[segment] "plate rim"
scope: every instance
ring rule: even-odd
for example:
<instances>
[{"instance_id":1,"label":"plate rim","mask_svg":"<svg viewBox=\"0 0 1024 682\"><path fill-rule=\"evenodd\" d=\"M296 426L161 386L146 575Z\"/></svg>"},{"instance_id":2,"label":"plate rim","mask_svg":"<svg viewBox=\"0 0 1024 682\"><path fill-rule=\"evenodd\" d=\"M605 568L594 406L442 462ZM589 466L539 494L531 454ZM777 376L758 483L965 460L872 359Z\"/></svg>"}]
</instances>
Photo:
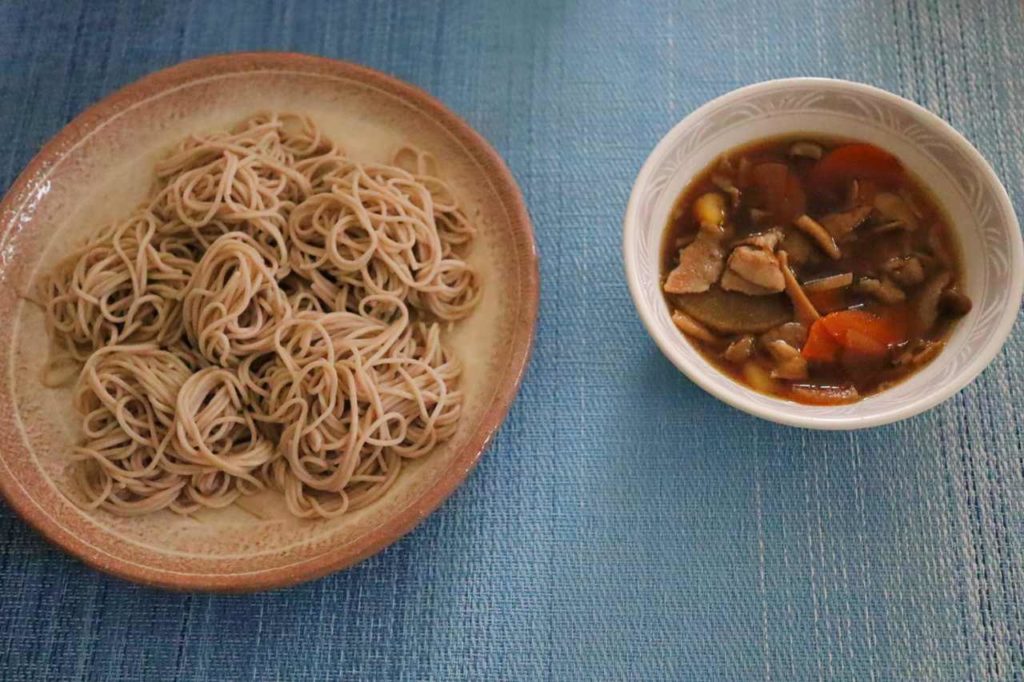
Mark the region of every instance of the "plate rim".
<instances>
[{"instance_id":1,"label":"plate rim","mask_svg":"<svg viewBox=\"0 0 1024 682\"><path fill-rule=\"evenodd\" d=\"M535 236L522 191L506 164L490 143L461 117L423 89L381 71L348 61L294 52L258 51L206 55L154 71L117 89L79 113L44 144L13 181L0 203L0 245L10 240L17 211L36 188L37 180L111 117L154 95L212 75L287 69L363 82L403 101L441 124L483 169L508 215L511 230L522 233L527 248L521 257L518 309L513 317L515 333L509 360L510 381L493 395L478 424L436 484L410 500L407 506L353 543L328 550L286 566L268 568L253 572L222 574L173 571L123 560L86 543L45 512L0 459L0 495L22 519L50 542L99 571L143 585L175 590L218 592L248 592L286 587L309 581L352 566L381 551L410 532L452 495L475 467L500 425L504 422L522 382L534 346L540 299L539 258ZM12 442L18 418L9 376L4 378L0 399L10 406L0 418L0 431L7 456L26 445Z\"/></svg>"}]
</instances>

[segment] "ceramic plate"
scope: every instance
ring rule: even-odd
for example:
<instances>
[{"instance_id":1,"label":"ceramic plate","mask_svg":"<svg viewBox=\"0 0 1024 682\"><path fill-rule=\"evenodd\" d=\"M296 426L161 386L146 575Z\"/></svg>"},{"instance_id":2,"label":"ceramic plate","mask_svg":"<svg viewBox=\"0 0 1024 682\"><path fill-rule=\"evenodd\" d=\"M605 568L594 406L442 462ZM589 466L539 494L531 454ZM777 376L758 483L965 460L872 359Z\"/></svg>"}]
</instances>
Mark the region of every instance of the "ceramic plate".
<instances>
[{"instance_id":1,"label":"ceramic plate","mask_svg":"<svg viewBox=\"0 0 1024 682\"><path fill-rule=\"evenodd\" d=\"M115 93L76 118L46 146L19 177L0 207L0 302L3 379L0 394L0 491L20 514L47 537L96 568L142 583L184 589L253 590L286 585L324 575L370 556L403 535L437 507L465 478L510 406L529 355L538 302L537 258L530 222L518 187L496 152L463 121L423 91L378 72L347 63L301 55L268 53L227 55L196 60L153 74ZM431 455L407 464L395 487L377 503L337 519L312 521L291 518L277 493L262 493L229 508L180 517L167 511L130 519L76 506L67 458L78 431L68 389L46 389L39 380L46 354L42 311L21 297L40 274L84 234L128 212L145 196L153 180L152 165L187 133L222 128L263 109L307 113L356 159L384 161L401 145L411 143L434 154L480 232L469 259L483 276L483 301L476 311L453 331L452 344L464 367L465 409L456 437Z\"/></svg>"}]
</instances>

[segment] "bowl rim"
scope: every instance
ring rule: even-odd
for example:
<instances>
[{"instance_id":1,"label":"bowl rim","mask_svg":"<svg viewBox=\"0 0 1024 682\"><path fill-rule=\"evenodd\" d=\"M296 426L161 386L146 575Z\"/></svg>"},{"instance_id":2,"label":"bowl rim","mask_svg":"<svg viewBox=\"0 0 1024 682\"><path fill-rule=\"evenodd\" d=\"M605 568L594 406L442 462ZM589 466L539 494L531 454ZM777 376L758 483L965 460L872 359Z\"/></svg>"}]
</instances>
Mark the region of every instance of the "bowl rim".
<instances>
[{"instance_id":1,"label":"bowl rim","mask_svg":"<svg viewBox=\"0 0 1024 682\"><path fill-rule=\"evenodd\" d=\"M906 419L926 411L953 396L976 378L992 361L1004 345L1015 323L1024 293L1024 241L1021 236L1019 222L1006 189L988 161L963 135L943 119L915 102L875 86L848 80L819 77L795 77L768 80L740 87L712 99L688 114L665 134L647 157L635 179L624 215L622 253L627 282L635 308L648 333L662 352L677 368L708 393L737 409L774 423L803 428L823 430L853 430L879 426ZM815 407L809 405L807 414L794 414L753 402L751 396L765 396L736 382L730 382L728 390L706 379L707 373L719 371L708 365L702 366L679 352L679 345L689 342L680 334L667 339L654 322L655 311L648 307L642 294L639 274L634 267L639 232L638 203L641 192L653 175L656 160L670 149L691 124L711 111L739 102L752 95L793 85L814 85L850 94L866 95L885 100L914 114L963 153L980 172L985 182L993 189L1001 208L1010 219L1006 227L1012 246L1009 256L1012 279L1007 284L1012 294L1009 300L1016 301L1003 310L985 344L972 362L946 383L942 390L930 393L899 406L861 415L829 416L814 413ZM781 406L795 404L769 395Z\"/></svg>"},{"instance_id":2,"label":"bowl rim","mask_svg":"<svg viewBox=\"0 0 1024 682\"><path fill-rule=\"evenodd\" d=\"M463 448L455 454L436 485L415 496L400 511L353 542L334 547L288 565L227 574L173 570L128 561L84 542L76 533L76 523L64 524L50 515L11 472L4 459L0 457L0 493L15 512L51 542L97 570L134 582L164 589L218 592L246 592L284 587L312 580L348 567L370 557L411 531L453 493L471 472L509 410L521 384L532 351L539 308L539 259L534 232L522 192L503 159L487 140L458 115L421 88L374 69L347 61L293 52L259 51L209 55L185 61L150 73L114 91L81 112L43 145L10 186L0 204L0 244L9 240L18 207L32 194L39 177L45 176L81 142L116 116L156 95L213 75L285 70L357 81L397 98L441 124L480 167L507 213L511 231L518 232L526 248L521 256L519 295L513 321L515 331L505 377L509 380L493 396ZM6 381L0 393L1 432L13 433L10 425L18 419L12 397L13 386ZM26 447L20 442L12 446L10 436L6 438L7 455Z\"/></svg>"}]
</instances>

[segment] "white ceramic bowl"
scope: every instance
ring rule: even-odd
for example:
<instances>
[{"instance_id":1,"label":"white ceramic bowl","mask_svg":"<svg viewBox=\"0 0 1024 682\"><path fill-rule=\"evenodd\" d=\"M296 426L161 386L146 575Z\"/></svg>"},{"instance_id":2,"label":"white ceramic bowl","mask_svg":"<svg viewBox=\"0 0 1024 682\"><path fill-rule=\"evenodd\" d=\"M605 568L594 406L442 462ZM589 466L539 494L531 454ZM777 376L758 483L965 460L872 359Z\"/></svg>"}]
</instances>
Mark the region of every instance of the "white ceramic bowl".
<instances>
[{"instance_id":1,"label":"white ceramic bowl","mask_svg":"<svg viewBox=\"0 0 1024 682\"><path fill-rule=\"evenodd\" d=\"M817 429L853 429L881 425L917 415L952 396L971 381L992 361L1010 332L1024 293L1024 254L1019 225L1008 196L989 164L969 142L943 120L908 100L867 85L831 79L797 78L765 82L738 89L703 105L678 124L657 144L635 181L624 220L623 248L626 276L639 315L664 354L693 381L724 402L752 414L779 423ZM810 407L755 392L729 378L707 362L673 325L659 285L659 250L669 211L680 192L720 154L753 141L793 133L846 137L872 143L892 153L935 194L952 221L964 258L966 291L975 307L956 327L945 350L933 362L901 384L851 405Z\"/></svg>"}]
</instances>

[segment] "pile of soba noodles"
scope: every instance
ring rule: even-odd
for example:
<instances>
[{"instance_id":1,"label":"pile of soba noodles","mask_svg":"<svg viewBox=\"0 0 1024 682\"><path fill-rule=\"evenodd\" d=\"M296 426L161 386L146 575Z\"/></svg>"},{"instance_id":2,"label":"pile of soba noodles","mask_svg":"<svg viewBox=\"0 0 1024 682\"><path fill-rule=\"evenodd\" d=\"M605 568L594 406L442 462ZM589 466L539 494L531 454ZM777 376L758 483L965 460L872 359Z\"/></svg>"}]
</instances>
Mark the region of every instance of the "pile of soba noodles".
<instances>
[{"instance_id":1,"label":"pile of soba noodles","mask_svg":"<svg viewBox=\"0 0 1024 682\"><path fill-rule=\"evenodd\" d=\"M421 457L452 436L461 413L460 366L443 343L442 326L468 316L479 299L478 277L463 258L475 231L430 156L405 147L389 164L356 163L306 118L295 114L258 114L227 131L188 136L156 168L156 186L147 201L131 215L99 231L47 273L43 285L47 330L64 355L84 364L74 389L73 406L81 418L81 441L74 451L76 478L89 505L121 515L138 515L166 508L182 514L225 506L268 487L282 491L291 514L308 518L336 516L372 503L391 488L405 460Z\"/></svg>"}]
</instances>

